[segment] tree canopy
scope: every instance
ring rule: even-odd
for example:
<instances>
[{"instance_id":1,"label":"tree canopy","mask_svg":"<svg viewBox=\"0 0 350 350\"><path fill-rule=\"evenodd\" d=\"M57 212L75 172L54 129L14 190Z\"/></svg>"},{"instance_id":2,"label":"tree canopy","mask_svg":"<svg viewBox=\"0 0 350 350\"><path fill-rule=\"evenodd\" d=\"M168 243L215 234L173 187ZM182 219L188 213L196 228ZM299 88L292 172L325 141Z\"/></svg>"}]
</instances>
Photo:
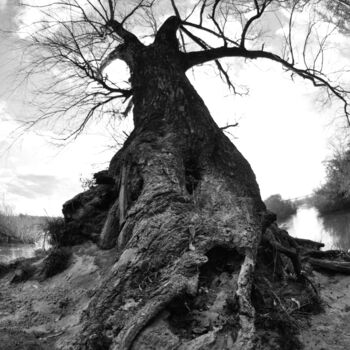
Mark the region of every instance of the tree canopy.
<instances>
[{"instance_id":1,"label":"tree canopy","mask_svg":"<svg viewBox=\"0 0 350 350\"><path fill-rule=\"evenodd\" d=\"M213 65L217 73L233 93L240 93L230 68L235 59L251 60L266 59L278 64L293 77L302 78L322 90L324 101L335 101L342 109L342 114L349 126L349 88L347 82L348 69L343 66L335 67L331 38L346 31L345 14L349 7L346 0L331 2L320 0L253 0L249 1L205 0L194 1L158 0L125 1L107 0L41 0L37 5L24 1L20 4L31 16L21 16L20 35L27 45L28 67L22 69L26 76L39 75L40 79L37 102L42 113L26 124L31 126L40 122L67 116L71 127L66 130L65 139L73 138L80 133L94 116L109 115L122 117L129 114L132 108L133 88L128 81L120 81L120 66L114 65L121 60L127 63L129 71L133 74L132 57L145 47L162 42L171 47L181 60L185 71L207 63ZM52 75L50 79L42 77L48 74Z\"/></svg>"}]
</instances>

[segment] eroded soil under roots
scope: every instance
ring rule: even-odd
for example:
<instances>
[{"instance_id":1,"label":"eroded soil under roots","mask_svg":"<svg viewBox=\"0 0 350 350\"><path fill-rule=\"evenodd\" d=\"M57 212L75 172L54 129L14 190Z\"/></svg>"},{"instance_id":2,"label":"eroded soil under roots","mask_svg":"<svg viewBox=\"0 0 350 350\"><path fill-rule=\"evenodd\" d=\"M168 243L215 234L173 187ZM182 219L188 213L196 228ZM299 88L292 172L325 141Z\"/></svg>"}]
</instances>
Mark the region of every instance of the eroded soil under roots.
<instances>
[{"instance_id":1,"label":"eroded soil under roots","mask_svg":"<svg viewBox=\"0 0 350 350\"><path fill-rule=\"evenodd\" d=\"M256 349L301 349L305 343L308 349L347 349L350 345L350 341L346 334L350 318L350 311L346 299L350 292L350 278L344 275L314 272L310 263L305 257L302 263L302 274L297 276L293 270L293 265L288 257L279 253L268 241L263 241L259 248L251 299L255 309ZM71 265L64 271L44 281L30 280L18 283L10 283L14 273L13 269L4 272L1 279L0 324L1 349L37 350L42 349L68 349L72 341L81 331L81 317L97 291L101 286L105 274L115 262L116 251L102 251L95 244L87 243L82 246L74 246ZM168 328L174 336L174 345L176 349L176 337L190 341L212 332L216 332L216 340L207 349L230 349L236 340L239 329L238 310L239 306L236 298L237 280L243 257L238 251L224 247L215 247L207 252L207 262L200 267L197 293L193 295L183 294L176 296L150 324L142 337L148 339L149 344L142 342L143 349L150 349L154 334L152 330L167 332ZM300 256L319 255L315 249L305 248L306 244L301 249ZM344 253L330 252L326 258L344 259ZM141 349L138 345L140 339L136 338L132 350Z\"/></svg>"}]
</instances>

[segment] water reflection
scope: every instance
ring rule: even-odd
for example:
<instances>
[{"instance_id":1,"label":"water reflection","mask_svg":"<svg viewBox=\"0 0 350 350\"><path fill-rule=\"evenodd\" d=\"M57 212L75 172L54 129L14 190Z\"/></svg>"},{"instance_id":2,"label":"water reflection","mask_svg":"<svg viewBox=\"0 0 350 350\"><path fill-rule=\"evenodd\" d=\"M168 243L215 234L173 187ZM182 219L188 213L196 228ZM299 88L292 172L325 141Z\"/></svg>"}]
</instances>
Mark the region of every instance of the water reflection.
<instances>
[{"instance_id":1,"label":"water reflection","mask_svg":"<svg viewBox=\"0 0 350 350\"><path fill-rule=\"evenodd\" d=\"M51 246L43 233L42 232L38 241L33 244L4 244L0 245L0 263L8 263L13 261L19 258L30 258L35 256L35 252L40 249L48 250Z\"/></svg>"},{"instance_id":2,"label":"water reflection","mask_svg":"<svg viewBox=\"0 0 350 350\"><path fill-rule=\"evenodd\" d=\"M350 249L350 213L339 213L328 215L324 217L319 216L317 209L313 207L301 207L294 216L282 225L294 237L310 239L314 241L325 243L325 249L341 249L346 250Z\"/></svg>"},{"instance_id":3,"label":"water reflection","mask_svg":"<svg viewBox=\"0 0 350 350\"><path fill-rule=\"evenodd\" d=\"M339 213L335 214L329 215L323 217L322 219L325 230L332 236L335 248L347 250L350 249L350 213Z\"/></svg>"},{"instance_id":4,"label":"water reflection","mask_svg":"<svg viewBox=\"0 0 350 350\"><path fill-rule=\"evenodd\" d=\"M19 258L30 258L35 256L35 249L36 251L35 245L25 244L8 244L0 246L0 263L8 263L15 260Z\"/></svg>"},{"instance_id":5,"label":"water reflection","mask_svg":"<svg viewBox=\"0 0 350 350\"><path fill-rule=\"evenodd\" d=\"M350 249L350 213L339 213L328 215L323 217L319 216L317 209L313 207L300 207L295 215L285 223L280 225L288 231L294 237L310 239L317 242L321 242L325 244L325 249L342 249L346 251ZM34 256L37 249L47 249L50 247L46 239L45 241L42 234L40 240L33 245L25 244L9 244L0 246L0 262L7 263L19 258L30 258Z\"/></svg>"}]
</instances>

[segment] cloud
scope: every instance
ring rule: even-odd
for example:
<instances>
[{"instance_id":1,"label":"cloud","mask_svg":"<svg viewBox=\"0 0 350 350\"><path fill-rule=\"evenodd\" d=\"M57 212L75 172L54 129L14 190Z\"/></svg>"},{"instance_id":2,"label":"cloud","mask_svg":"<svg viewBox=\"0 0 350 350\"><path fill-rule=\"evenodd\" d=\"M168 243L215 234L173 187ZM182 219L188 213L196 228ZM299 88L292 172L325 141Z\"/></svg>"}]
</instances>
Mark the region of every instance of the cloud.
<instances>
[{"instance_id":1,"label":"cloud","mask_svg":"<svg viewBox=\"0 0 350 350\"><path fill-rule=\"evenodd\" d=\"M8 1L6 0L0 0L0 11L4 10L6 6Z\"/></svg>"},{"instance_id":2,"label":"cloud","mask_svg":"<svg viewBox=\"0 0 350 350\"><path fill-rule=\"evenodd\" d=\"M28 189L24 186L16 184L11 183L6 185L6 190L12 194L15 195L22 197L28 198L30 199L34 199L36 196L35 192L29 189Z\"/></svg>"},{"instance_id":3,"label":"cloud","mask_svg":"<svg viewBox=\"0 0 350 350\"><path fill-rule=\"evenodd\" d=\"M40 175L31 173L23 174L15 174L9 170L4 171L0 171L0 199L3 198L3 202L10 206L15 213L25 213L35 215L42 215L46 213L50 215L61 215L62 204L74 195L79 192L79 184L75 184L75 179L64 178L54 175Z\"/></svg>"},{"instance_id":4,"label":"cloud","mask_svg":"<svg viewBox=\"0 0 350 350\"><path fill-rule=\"evenodd\" d=\"M17 35L24 40L39 31L46 26L48 17L53 22L57 21L61 22L82 17L82 12L76 9L74 5L69 5L69 1L40 0L35 0L35 6L28 0L23 3L28 6L22 6L16 18L18 29ZM99 0L79 0L79 6L83 8L88 12L92 10L94 6L99 9L102 9ZM51 26L50 31L52 32L58 29L58 26Z\"/></svg>"},{"instance_id":5,"label":"cloud","mask_svg":"<svg viewBox=\"0 0 350 350\"><path fill-rule=\"evenodd\" d=\"M27 175L19 175L12 179L11 183L5 184L6 190L11 193L19 196L32 199L36 197L43 196L48 196L52 195L57 187L59 180L57 177L50 175L25 174Z\"/></svg>"}]
</instances>

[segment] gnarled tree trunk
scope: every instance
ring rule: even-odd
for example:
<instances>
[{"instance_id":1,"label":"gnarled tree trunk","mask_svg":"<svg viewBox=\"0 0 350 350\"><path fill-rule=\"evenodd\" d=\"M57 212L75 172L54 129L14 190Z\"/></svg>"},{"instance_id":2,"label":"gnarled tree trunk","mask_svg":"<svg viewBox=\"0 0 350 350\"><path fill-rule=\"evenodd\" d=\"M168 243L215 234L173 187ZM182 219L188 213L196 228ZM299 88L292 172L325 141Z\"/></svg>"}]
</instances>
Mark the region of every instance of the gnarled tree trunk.
<instances>
[{"instance_id":1,"label":"gnarled tree trunk","mask_svg":"<svg viewBox=\"0 0 350 350\"><path fill-rule=\"evenodd\" d=\"M118 258L107 277L103 286L95 296L86 313L81 336L75 343L75 349L111 349L115 350L144 349L253 349L255 338L255 312L251 300L252 282L262 230L262 218L265 214L265 207L261 200L254 173L245 159L214 122L206 106L185 75L186 65L169 33L164 28L159 31L154 44L134 51L129 47L120 54L131 67L135 128L123 147L110 162L109 173L116 181L115 202L109 209L100 238L101 248L118 247Z\"/></svg>"}]
</instances>

